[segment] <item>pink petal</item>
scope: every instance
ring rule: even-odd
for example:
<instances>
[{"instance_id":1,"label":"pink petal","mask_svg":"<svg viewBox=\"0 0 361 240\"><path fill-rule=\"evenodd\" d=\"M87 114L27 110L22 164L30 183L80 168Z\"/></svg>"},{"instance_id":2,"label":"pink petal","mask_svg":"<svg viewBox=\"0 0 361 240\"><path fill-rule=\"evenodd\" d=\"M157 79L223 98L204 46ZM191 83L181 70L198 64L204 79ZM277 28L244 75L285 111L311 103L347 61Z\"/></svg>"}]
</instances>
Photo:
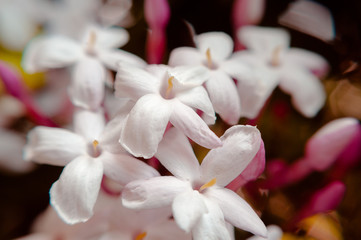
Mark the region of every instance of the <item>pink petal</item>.
<instances>
[{"instance_id":1,"label":"pink petal","mask_svg":"<svg viewBox=\"0 0 361 240\"><path fill-rule=\"evenodd\" d=\"M64 166L75 158L86 153L87 146L85 140L80 136L69 131L64 129L44 127L38 126L29 132L28 136L28 140L27 144L24 149L24 159L27 161L34 161L38 163L45 164L49 164L59 166Z\"/></svg>"},{"instance_id":2,"label":"pink petal","mask_svg":"<svg viewBox=\"0 0 361 240\"><path fill-rule=\"evenodd\" d=\"M157 157L164 167L168 170L176 177L181 179L190 181L195 180L199 177L199 164L197 159L194 154L192 147L187 137L179 130L175 128L172 128L167 131L159 145L158 150L155 156Z\"/></svg>"},{"instance_id":3,"label":"pink petal","mask_svg":"<svg viewBox=\"0 0 361 240\"><path fill-rule=\"evenodd\" d=\"M217 203L222 210L225 220L232 224L234 226L260 236L265 237L267 236L267 230L263 222L249 204L234 192L228 189L218 188L209 188L205 193L208 198Z\"/></svg>"},{"instance_id":4,"label":"pink petal","mask_svg":"<svg viewBox=\"0 0 361 240\"><path fill-rule=\"evenodd\" d=\"M95 159L84 156L80 156L67 165L64 169L58 181L55 182L50 190L50 197L51 204L57 212L60 217L68 224L73 224L81 222L86 222L93 214L93 209L98 195L103 174L103 166L101 162Z\"/></svg>"},{"instance_id":5,"label":"pink petal","mask_svg":"<svg viewBox=\"0 0 361 240\"><path fill-rule=\"evenodd\" d=\"M187 190L191 189L189 182L180 180L174 177L168 176L164 176L162 177L155 177L148 180L140 180L134 181L126 185L122 192L122 202L125 207L133 209L148 209L161 207L170 206L176 196L181 193Z\"/></svg>"},{"instance_id":6,"label":"pink petal","mask_svg":"<svg viewBox=\"0 0 361 240\"><path fill-rule=\"evenodd\" d=\"M233 4L232 17L234 29L238 29L243 26L246 25L257 25L261 20L262 19L265 8L265 0L236 0Z\"/></svg>"},{"instance_id":7,"label":"pink petal","mask_svg":"<svg viewBox=\"0 0 361 240\"><path fill-rule=\"evenodd\" d=\"M145 11L145 17L151 29L155 28L156 29L164 29L166 26L169 20L170 16L170 9L167 0L145 0L144 4L146 5L144 7Z\"/></svg>"},{"instance_id":8,"label":"pink petal","mask_svg":"<svg viewBox=\"0 0 361 240\"><path fill-rule=\"evenodd\" d=\"M138 100L125 121L119 141L126 150L137 157L151 158L157 152L158 145L162 138L173 110L172 106L169 102L158 95L152 94L148 94Z\"/></svg>"},{"instance_id":9,"label":"pink petal","mask_svg":"<svg viewBox=\"0 0 361 240\"><path fill-rule=\"evenodd\" d=\"M221 138L223 145L220 147L212 149L207 155L202 162L201 167L202 178L203 182L209 182L211 179L216 178L218 186L225 186L238 176L248 165L255 156L260 148L261 140L260 134L257 128L250 126L245 126L237 125L228 129Z\"/></svg>"},{"instance_id":10,"label":"pink petal","mask_svg":"<svg viewBox=\"0 0 361 240\"><path fill-rule=\"evenodd\" d=\"M170 121L174 126L182 131L186 135L198 144L207 148L212 148L220 146L221 142L217 136L210 130L205 122L189 107L185 105L176 99L175 98L172 102L173 111L170 117Z\"/></svg>"},{"instance_id":11,"label":"pink petal","mask_svg":"<svg viewBox=\"0 0 361 240\"><path fill-rule=\"evenodd\" d=\"M313 135L308 141L306 145L305 155L309 166L319 171L322 171L328 168L339 156L345 148L351 141L356 134L359 128L359 124L357 120L353 118L340 118L342 119L337 119L330 122L324 126Z\"/></svg>"},{"instance_id":12,"label":"pink petal","mask_svg":"<svg viewBox=\"0 0 361 240\"><path fill-rule=\"evenodd\" d=\"M87 57L82 59L75 67L72 78L72 82L69 88L69 92L72 101L74 105L88 109L93 110L97 110L103 102L104 94L104 86L106 75L105 69L103 65L96 59Z\"/></svg>"}]
</instances>

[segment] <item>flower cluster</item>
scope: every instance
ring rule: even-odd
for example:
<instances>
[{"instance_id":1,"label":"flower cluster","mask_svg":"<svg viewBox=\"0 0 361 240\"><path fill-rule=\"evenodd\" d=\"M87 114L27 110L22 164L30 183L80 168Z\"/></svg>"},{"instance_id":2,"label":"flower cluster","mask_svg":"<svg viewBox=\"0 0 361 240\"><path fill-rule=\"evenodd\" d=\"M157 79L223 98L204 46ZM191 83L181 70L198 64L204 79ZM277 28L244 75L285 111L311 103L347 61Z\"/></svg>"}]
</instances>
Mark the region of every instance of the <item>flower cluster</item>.
<instances>
[{"instance_id":1,"label":"flower cluster","mask_svg":"<svg viewBox=\"0 0 361 240\"><path fill-rule=\"evenodd\" d=\"M146 41L147 61L133 53L120 48L134 40L125 28L136 22L130 11L132 2L128 0L100 1L63 1L61 6L54 2L32 0L31 7L17 16L14 23L25 27L29 19L44 27L43 33L24 43L8 38L0 39L12 49L25 47L21 61L22 68L29 74L45 72L49 87L52 80L58 82L51 95L59 94L57 102L65 103L56 109L49 101L54 113L50 118L46 116L11 68L0 62L0 75L8 92L22 103L36 126L27 133L26 143L22 141L24 164L38 163L64 167L59 177L50 188L50 207L35 223L31 234L21 239L128 239L132 240L163 239L235 239L234 227L256 235L249 239L281 239L283 232L278 226L266 226L261 219L263 213L249 201L240 188L250 186L257 192L272 191L302 180L314 171L324 171L334 165L342 167L343 171L325 186L314 193L307 204L290 221L291 227L315 214L335 209L342 199L346 188L339 177L359 160L360 152L357 146L361 141L361 129L357 119L349 117L331 121L307 141L303 157L288 165L278 158L267 162L266 175L260 180L266 165L265 144L256 125L268 105L268 100L277 86L289 96L296 113L305 118L314 118L324 106L327 96L322 80L328 73L330 66L321 55L303 49L290 47L290 34L286 29L257 26L265 6L263 1L235 1L234 12L250 13L241 19L234 17L234 39L225 32L213 31L197 34L197 29L190 31L192 45L179 46L166 53L167 33L166 29L172 12L166 0L144 0L144 13L149 29ZM6 15L10 9L25 9L16 7L22 0L3 3L9 10L0 13ZM199 147L206 149L203 160L194 149ZM31 38L36 34L31 27L32 33L19 31ZM221 122L223 129L217 127Z\"/></svg>"}]
</instances>

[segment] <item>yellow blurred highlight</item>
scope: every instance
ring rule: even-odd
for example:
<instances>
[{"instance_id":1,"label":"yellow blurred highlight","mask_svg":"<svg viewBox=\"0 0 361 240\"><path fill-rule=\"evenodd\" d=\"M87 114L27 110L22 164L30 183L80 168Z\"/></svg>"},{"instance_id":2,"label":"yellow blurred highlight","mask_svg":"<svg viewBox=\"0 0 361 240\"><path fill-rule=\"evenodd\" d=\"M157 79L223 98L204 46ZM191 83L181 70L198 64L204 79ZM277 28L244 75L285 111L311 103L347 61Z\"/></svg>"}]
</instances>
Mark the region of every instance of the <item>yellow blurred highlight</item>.
<instances>
[{"instance_id":1,"label":"yellow blurred highlight","mask_svg":"<svg viewBox=\"0 0 361 240\"><path fill-rule=\"evenodd\" d=\"M18 52L13 52L0 48L0 60L4 61L10 64L18 70L23 78L26 85L31 89L37 89L43 86L45 82L44 74L42 73L28 74L23 70L21 66L21 62L22 54ZM2 93L3 87L1 85L0 90Z\"/></svg>"},{"instance_id":2,"label":"yellow blurred highlight","mask_svg":"<svg viewBox=\"0 0 361 240\"><path fill-rule=\"evenodd\" d=\"M343 239L341 231L342 231L337 215L334 211L330 213L322 213L314 215L303 220L299 223L299 227L306 232L306 236L314 238L318 240L341 240Z\"/></svg>"}]
</instances>

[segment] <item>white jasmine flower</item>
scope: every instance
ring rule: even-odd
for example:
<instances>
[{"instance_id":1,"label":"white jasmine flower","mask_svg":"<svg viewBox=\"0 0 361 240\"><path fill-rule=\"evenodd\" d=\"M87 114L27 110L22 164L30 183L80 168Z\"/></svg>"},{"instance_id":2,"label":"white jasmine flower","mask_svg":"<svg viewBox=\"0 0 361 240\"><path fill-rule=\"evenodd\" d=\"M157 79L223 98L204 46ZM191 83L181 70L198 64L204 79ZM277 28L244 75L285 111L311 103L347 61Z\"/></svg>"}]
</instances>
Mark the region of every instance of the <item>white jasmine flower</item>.
<instances>
[{"instance_id":1,"label":"white jasmine flower","mask_svg":"<svg viewBox=\"0 0 361 240\"><path fill-rule=\"evenodd\" d=\"M298 111L307 117L312 117L316 115L325 102L326 96L322 85L320 81L315 75L322 76L327 72L328 65L325 59L319 55L306 50L295 48L290 48L290 38L289 33L282 29L261 27L249 26L244 26L238 32L238 36L241 42L246 46L248 50L239 52L235 57L254 66L256 70L264 71L265 69L274 74L279 85L282 90L291 95L293 104ZM246 105L252 109L248 109L255 117L268 96L266 97L253 100L259 108L254 108L250 105ZM252 93L244 90L242 97L253 99ZM271 84L267 92L269 96L276 84ZM268 84L266 79L258 84ZM265 73L264 78L269 78Z\"/></svg>"},{"instance_id":2,"label":"white jasmine flower","mask_svg":"<svg viewBox=\"0 0 361 240\"><path fill-rule=\"evenodd\" d=\"M240 174L247 166L256 154L260 147L261 141L260 133L255 127L247 126L232 126L221 138L223 145L210 151L200 166L186 137L175 128L168 131L160 144L156 156L159 160L174 176L155 177L148 180L139 180L127 184L122 193L122 201L124 206L134 209L145 209L171 205L174 219L181 228L187 232L191 231L194 239L232 239L226 227L227 222L237 227L261 236L267 236L266 227L246 201L232 191L224 187Z\"/></svg>"},{"instance_id":3,"label":"white jasmine flower","mask_svg":"<svg viewBox=\"0 0 361 240\"><path fill-rule=\"evenodd\" d=\"M204 112L209 123L214 123L215 119L215 114L213 108L206 91L202 86L208 77L207 72L204 67L182 67L170 68L164 65L150 65L147 69L148 71L125 65L121 65L116 76L115 89L116 97L129 98L136 102L125 121L119 140L125 149L137 157L151 158L154 154L169 122L177 128L181 130L190 138L199 144L208 148L213 148L221 145L219 138L209 129L207 125L192 108L198 109Z\"/></svg>"},{"instance_id":4,"label":"white jasmine flower","mask_svg":"<svg viewBox=\"0 0 361 240\"><path fill-rule=\"evenodd\" d=\"M198 65L202 66L206 66L211 77L205 82L205 86L212 102L214 108L223 120L232 125L237 123L242 114L241 104L236 85L232 78L234 78L240 81L249 79L239 78L240 75L252 75L250 69L241 61L233 57L233 41L228 35L222 32L207 32L199 35L195 37L195 41L197 48L185 47L176 48L170 53L169 66L191 65L194 66Z\"/></svg>"},{"instance_id":5,"label":"white jasmine flower","mask_svg":"<svg viewBox=\"0 0 361 240\"><path fill-rule=\"evenodd\" d=\"M116 71L119 62L124 62L140 66L144 66L145 62L137 56L117 48L122 46L127 42L129 37L127 31L121 28L102 28L95 26L89 26L86 30L79 42L69 38L61 36L46 36L35 39L28 46L24 54L22 63L23 67L27 72L32 73L54 68L60 68L69 66L73 66L72 82L69 88L70 95L73 103L77 106L93 110L98 109L104 98L104 85L107 75L106 67Z\"/></svg>"},{"instance_id":6,"label":"white jasmine flower","mask_svg":"<svg viewBox=\"0 0 361 240\"><path fill-rule=\"evenodd\" d=\"M117 142L119 131L114 129L114 125L111 121L104 130L104 120L102 111L95 113L83 110L77 112L74 121L75 129L75 133L64 129L44 127L37 127L30 132L28 136L28 142L24 151L24 159L44 164L48 164L65 167L58 181L54 183L50 191L51 203L60 216L66 223L71 224L87 221L93 215L93 207L97 198L103 174L123 185L132 180L151 177L159 175L157 171L146 164L129 155Z\"/></svg>"}]
</instances>

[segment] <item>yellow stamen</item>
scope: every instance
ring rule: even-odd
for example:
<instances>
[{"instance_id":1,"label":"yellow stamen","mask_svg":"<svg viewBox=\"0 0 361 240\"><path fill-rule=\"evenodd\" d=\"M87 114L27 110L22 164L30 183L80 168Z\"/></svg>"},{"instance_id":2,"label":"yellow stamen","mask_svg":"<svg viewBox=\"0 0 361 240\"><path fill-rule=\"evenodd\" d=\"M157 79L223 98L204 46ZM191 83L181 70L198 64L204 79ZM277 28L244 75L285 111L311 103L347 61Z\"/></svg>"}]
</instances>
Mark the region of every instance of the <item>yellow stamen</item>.
<instances>
[{"instance_id":1,"label":"yellow stamen","mask_svg":"<svg viewBox=\"0 0 361 240\"><path fill-rule=\"evenodd\" d=\"M210 48L208 48L206 52L207 62L208 67L211 68L212 66L212 60L210 50Z\"/></svg>"},{"instance_id":2,"label":"yellow stamen","mask_svg":"<svg viewBox=\"0 0 361 240\"><path fill-rule=\"evenodd\" d=\"M280 63L280 58L281 46L279 46L275 48L272 54L271 63L272 66L278 66Z\"/></svg>"},{"instance_id":3,"label":"yellow stamen","mask_svg":"<svg viewBox=\"0 0 361 240\"><path fill-rule=\"evenodd\" d=\"M95 153L97 149L97 147L99 143L97 140L94 140L92 143L94 151Z\"/></svg>"},{"instance_id":4,"label":"yellow stamen","mask_svg":"<svg viewBox=\"0 0 361 240\"><path fill-rule=\"evenodd\" d=\"M168 78L168 86L166 92L166 97L170 97L169 96L173 88L173 84L172 80L175 78L172 76Z\"/></svg>"},{"instance_id":5,"label":"yellow stamen","mask_svg":"<svg viewBox=\"0 0 361 240\"><path fill-rule=\"evenodd\" d=\"M205 189L214 185L215 185L216 181L216 178L213 178L213 179L209 181L209 182L205 184L200 187L199 191L203 191Z\"/></svg>"},{"instance_id":6,"label":"yellow stamen","mask_svg":"<svg viewBox=\"0 0 361 240\"><path fill-rule=\"evenodd\" d=\"M135 239L136 240L141 240L145 238L147 234L146 232L141 232L143 233L138 234Z\"/></svg>"},{"instance_id":7,"label":"yellow stamen","mask_svg":"<svg viewBox=\"0 0 361 240\"><path fill-rule=\"evenodd\" d=\"M86 49L88 53L92 54L94 51L94 46L96 42L96 33L93 31L92 30L89 34L89 38L88 40Z\"/></svg>"}]
</instances>

